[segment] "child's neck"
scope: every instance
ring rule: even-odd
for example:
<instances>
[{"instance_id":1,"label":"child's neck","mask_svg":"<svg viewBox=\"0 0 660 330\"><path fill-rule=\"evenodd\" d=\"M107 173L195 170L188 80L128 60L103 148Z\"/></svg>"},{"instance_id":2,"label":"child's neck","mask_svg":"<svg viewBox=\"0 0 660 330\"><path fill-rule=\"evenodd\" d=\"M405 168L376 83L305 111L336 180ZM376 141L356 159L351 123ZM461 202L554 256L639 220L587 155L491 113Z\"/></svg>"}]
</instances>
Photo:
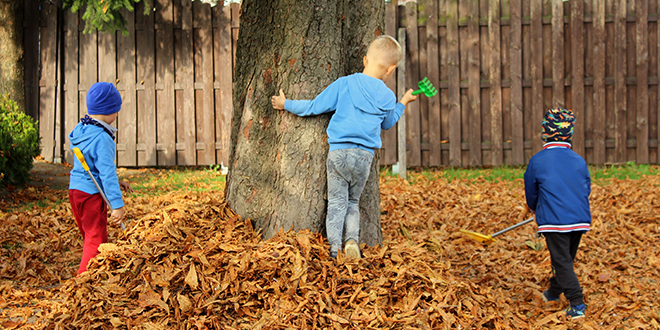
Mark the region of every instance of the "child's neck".
<instances>
[{"instance_id":1,"label":"child's neck","mask_svg":"<svg viewBox=\"0 0 660 330\"><path fill-rule=\"evenodd\" d=\"M368 76L381 80L383 80L384 77L386 73L386 70L373 66L366 66L362 73Z\"/></svg>"},{"instance_id":2,"label":"child's neck","mask_svg":"<svg viewBox=\"0 0 660 330\"><path fill-rule=\"evenodd\" d=\"M95 115L90 115L88 116L99 121L102 121L110 125L113 123L116 117L116 115L111 115L93 114Z\"/></svg>"}]
</instances>

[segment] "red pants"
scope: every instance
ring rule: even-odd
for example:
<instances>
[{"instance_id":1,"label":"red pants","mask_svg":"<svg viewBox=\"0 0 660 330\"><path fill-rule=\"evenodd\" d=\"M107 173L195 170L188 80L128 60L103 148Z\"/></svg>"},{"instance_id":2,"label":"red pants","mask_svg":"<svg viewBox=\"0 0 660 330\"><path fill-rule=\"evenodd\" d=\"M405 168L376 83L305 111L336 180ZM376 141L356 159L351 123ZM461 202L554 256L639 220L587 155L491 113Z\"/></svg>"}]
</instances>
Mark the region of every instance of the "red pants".
<instances>
[{"instance_id":1,"label":"red pants","mask_svg":"<svg viewBox=\"0 0 660 330\"><path fill-rule=\"evenodd\" d=\"M98 248L100 244L108 242L107 227L107 211L106 206L100 194L88 194L78 190L69 190L69 194L70 202L73 214L84 241L82 257L78 272L80 274L86 270L89 260L98 254Z\"/></svg>"}]
</instances>

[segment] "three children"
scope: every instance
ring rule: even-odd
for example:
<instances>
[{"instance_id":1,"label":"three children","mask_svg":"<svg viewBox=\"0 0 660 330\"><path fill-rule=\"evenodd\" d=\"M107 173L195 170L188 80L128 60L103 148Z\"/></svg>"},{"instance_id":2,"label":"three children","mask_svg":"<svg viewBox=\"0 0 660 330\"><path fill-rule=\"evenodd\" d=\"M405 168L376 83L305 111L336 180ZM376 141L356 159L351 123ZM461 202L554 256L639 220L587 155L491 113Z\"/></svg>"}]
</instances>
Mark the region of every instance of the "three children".
<instances>
[{"instance_id":1,"label":"three children","mask_svg":"<svg viewBox=\"0 0 660 330\"><path fill-rule=\"evenodd\" d=\"M372 41L363 60L364 68L362 72L339 78L331 84L313 100L288 100L282 90L271 99L273 108L288 111L299 116L310 116L333 112L327 130L329 149L326 163L327 169L328 206L326 220L326 230L330 248L331 257L335 258L343 246L346 255L360 259L359 236L360 221L359 214L359 200L369 175L375 150L382 146L380 135L381 129L388 129L395 125L408 103L416 100L417 96L412 95L413 89L408 90L397 104L395 95L385 84L392 76L398 66L402 56L402 49L398 42L390 36L379 36Z\"/></svg>"},{"instance_id":2,"label":"three children","mask_svg":"<svg viewBox=\"0 0 660 330\"><path fill-rule=\"evenodd\" d=\"M111 217L118 226L125 214L121 190L133 191L129 184L118 180L115 163L115 145L114 140L117 129L111 126L116 119L121 108L122 100L118 91L111 83L99 82L92 85L87 94L87 105L88 113L76 126L68 136L71 143L71 150L77 146L82 152L93 176L100 185L113 209ZM78 160L74 158L74 164L70 174L69 197L73 214L84 241L83 252L78 273L86 271L89 260L98 254L99 245L108 241L107 228L107 208L97 188Z\"/></svg>"},{"instance_id":3,"label":"three children","mask_svg":"<svg viewBox=\"0 0 660 330\"><path fill-rule=\"evenodd\" d=\"M584 317L586 308L582 289L574 270L574 262L582 235L590 229L591 219L589 200L591 189L590 175L585 160L571 149L571 144L575 119L573 112L562 108L555 108L546 112L542 124L542 138L545 143L542 150L531 158L524 176L526 200L528 207L535 212L539 233L545 237L547 246L550 253L553 275L550 280L550 288L543 292L543 301L558 301L562 292L570 302L570 306L566 311L566 315L574 319Z\"/></svg>"}]
</instances>

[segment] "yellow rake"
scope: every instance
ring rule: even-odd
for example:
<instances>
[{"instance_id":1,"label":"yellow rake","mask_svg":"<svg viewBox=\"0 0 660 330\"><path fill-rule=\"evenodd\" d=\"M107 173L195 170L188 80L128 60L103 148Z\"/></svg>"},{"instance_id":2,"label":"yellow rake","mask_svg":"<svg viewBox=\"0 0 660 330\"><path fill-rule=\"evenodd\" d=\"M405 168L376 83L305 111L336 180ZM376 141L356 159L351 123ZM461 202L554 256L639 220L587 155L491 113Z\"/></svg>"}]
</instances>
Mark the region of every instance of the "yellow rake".
<instances>
[{"instance_id":1,"label":"yellow rake","mask_svg":"<svg viewBox=\"0 0 660 330\"><path fill-rule=\"evenodd\" d=\"M460 231L464 234L473 239L483 244L489 245L496 241L494 237L524 225L534 220L534 217L533 217L526 220L504 229L495 233L491 235L486 235L461 229Z\"/></svg>"}]
</instances>

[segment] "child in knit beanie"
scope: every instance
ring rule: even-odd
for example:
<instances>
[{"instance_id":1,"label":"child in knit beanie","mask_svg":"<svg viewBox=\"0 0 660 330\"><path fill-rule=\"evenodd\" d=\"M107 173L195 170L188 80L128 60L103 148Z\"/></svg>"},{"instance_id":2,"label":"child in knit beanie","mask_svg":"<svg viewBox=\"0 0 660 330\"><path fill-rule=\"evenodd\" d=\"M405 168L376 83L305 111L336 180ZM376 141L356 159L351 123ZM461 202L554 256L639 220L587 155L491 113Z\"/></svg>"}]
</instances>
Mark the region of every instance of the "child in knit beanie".
<instances>
[{"instance_id":1,"label":"child in knit beanie","mask_svg":"<svg viewBox=\"0 0 660 330\"><path fill-rule=\"evenodd\" d=\"M87 107L88 113L77 125L68 136L71 143L71 150L77 147L81 150L90 171L104 192L113 210L110 216L118 226L125 214L121 190L133 191L128 183L118 180L115 163L115 135L118 130L111 125L116 119L121 108L122 98L113 84L105 82L98 82L91 86L87 94ZM99 245L108 241L107 232L107 207L97 188L78 160L74 158L74 165L70 175L69 196L73 214L84 241L82 258L78 271L78 275L86 270L89 260L97 254Z\"/></svg>"},{"instance_id":2,"label":"child in knit beanie","mask_svg":"<svg viewBox=\"0 0 660 330\"><path fill-rule=\"evenodd\" d=\"M582 235L590 230L591 218L589 200L590 190L590 175L585 160L571 149L574 125L576 118L571 110L555 108L547 111L543 117L541 137L545 143L542 150L531 158L524 176L526 201L528 206L535 214L539 234L544 235L551 259L552 271L549 289L542 293L542 298L545 302L558 301L562 292L570 303L565 315L573 319L585 316L586 306L582 289L574 270L574 262Z\"/></svg>"}]
</instances>

